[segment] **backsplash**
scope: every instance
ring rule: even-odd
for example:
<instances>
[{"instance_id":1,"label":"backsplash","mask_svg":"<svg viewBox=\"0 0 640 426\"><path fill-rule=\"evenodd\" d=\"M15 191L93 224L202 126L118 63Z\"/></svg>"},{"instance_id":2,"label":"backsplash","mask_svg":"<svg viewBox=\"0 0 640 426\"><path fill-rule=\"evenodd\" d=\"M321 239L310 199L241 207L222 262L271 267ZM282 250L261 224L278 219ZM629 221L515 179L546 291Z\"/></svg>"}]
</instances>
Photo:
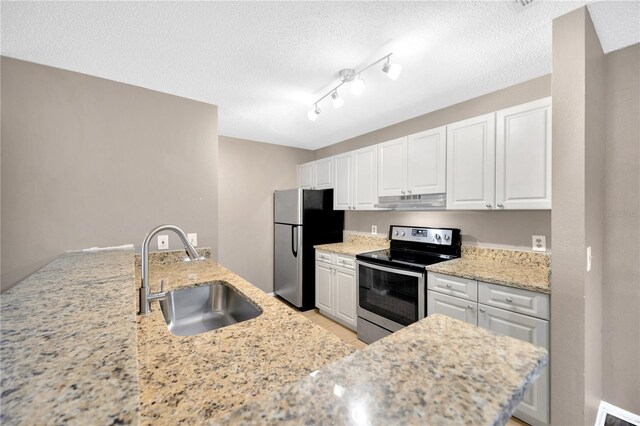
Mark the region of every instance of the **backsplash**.
<instances>
[{"instance_id":1,"label":"backsplash","mask_svg":"<svg viewBox=\"0 0 640 426\"><path fill-rule=\"evenodd\" d=\"M506 262L519 264L525 266L550 268L550 254L538 252L498 249L474 246L462 245L462 256L467 258L498 262Z\"/></svg>"},{"instance_id":2,"label":"backsplash","mask_svg":"<svg viewBox=\"0 0 640 426\"><path fill-rule=\"evenodd\" d=\"M149 253L149 264L165 264L183 261L184 259L188 257L184 249L173 250L153 252ZM199 255L207 258L211 257L211 247L204 247L202 248L196 248ZM141 269L141 254L135 254L135 268L137 272Z\"/></svg>"},{"instance_id":3,"label":"backsplash","mask_svg":"<svg viewBox=\"0 0 640 426\"><path fill-rule=\"evenodd\" d=\"M375 245L388 246L389 242L387 238L381 236L369 234L357 233L353 233L350 231L344 231L347 233L345 242L357 244L368 245Z\"/></svg>"}]
</instances>

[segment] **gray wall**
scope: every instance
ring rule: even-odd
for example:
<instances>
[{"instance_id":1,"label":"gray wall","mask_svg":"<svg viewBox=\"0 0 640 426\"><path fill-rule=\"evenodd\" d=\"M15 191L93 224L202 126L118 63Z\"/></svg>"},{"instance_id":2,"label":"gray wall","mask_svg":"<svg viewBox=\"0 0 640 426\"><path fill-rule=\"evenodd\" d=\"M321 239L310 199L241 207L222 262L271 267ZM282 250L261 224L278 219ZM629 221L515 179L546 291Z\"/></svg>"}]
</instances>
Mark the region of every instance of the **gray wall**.
<instances>
[{"instance_id":1,"label":"gray wall","mask_svg":"<svg viewBox=\"0 0 640 426\"><path fill-rule=\"evenodd\" d=\"M640 414L640 322L640 230L640 43L606 55L606 77L607 81L606 118L607 124L605 162L604 223L605 236L604 241L603 318L603 399L632 412Z\"/></svg>"},{"instance_id":2,"label":"gray wall","mask_svg":"<svg viewBox=\"0 0 640 426\"><path fill-rule=\"evenodd\" d=\"M210 105L103 79L3 57L1 61L2 213L2 289L7 288L67 250L132 243L138 246L150 228L163 223L174 223L188 232L197 232L200 246L211 246L217 254L218 172L217 107ZM177 237L170 235L171 246L177 246Z\"/></svg>"},{"instance_id":3,"label":"gray wall","mask_svg":"<svg viewBox=\"0 0 640 426\"><path fill-rule=\"evenodd\" d=\"M273 191L277 189L289 189L297 186L296 165L313 160L312 151L221 136L219 136L219 262L266 292L273 292Z\"/></svg>"},{"instance_id":4,"label":"gray wall","mask_svg":"<svg viewBox=\"0 0 640 426\"><path fill-rule=\"evenodd\" d=\"M532 235L545 235L548 249L551 250L551 211L500 211L486 212L482 211L428 212L345 212L345 225L348 230L370 232L372 225L377 225L380 233L386 233L390 224L402 224L457 227L463 231L463 243L469 244L531 250ZM410 134L444 125L475 116L545 97L551 96L551 76L547 75L485 95L384 128L315 151L314 156L318 159L375 144Z\"/></svg>"},{"instance_id":5,"label":"gray wall","mask_svg":"<svg viewBox=\"0 0 640 426\"><path fill-rule=\"evenodd\" d=\"M345 227L349 230L367 232L371 232L371 225L376 225L379 233L384 234L389 231L389 225L408 225L444 227L459 227L462 231L463 244L480 245L487 247L499 247L526 250L531 250L532 240L531 235L546 235L548 250L551 246L551 216L549 211L444 211L422 212L403 212L399 211L379 212L346 212L345 219Z\"/></svg>"},{"instance_id":6,"label":"gray wall","mask_svg":"<svg viewBox=\"0 0 640 426\"><path fill-rule=\"evenodd\" d=\"M601 393L601 335L602 249L603 230L602 213L604 127L604 56L587 9L583 7L553 21L553 165L553 204L552 229L554 252L552 258L551 349L551 424L593 424ZM591 272L586 271L586 246L592 246L593 266Z\"/></svg>"}]
</instances>

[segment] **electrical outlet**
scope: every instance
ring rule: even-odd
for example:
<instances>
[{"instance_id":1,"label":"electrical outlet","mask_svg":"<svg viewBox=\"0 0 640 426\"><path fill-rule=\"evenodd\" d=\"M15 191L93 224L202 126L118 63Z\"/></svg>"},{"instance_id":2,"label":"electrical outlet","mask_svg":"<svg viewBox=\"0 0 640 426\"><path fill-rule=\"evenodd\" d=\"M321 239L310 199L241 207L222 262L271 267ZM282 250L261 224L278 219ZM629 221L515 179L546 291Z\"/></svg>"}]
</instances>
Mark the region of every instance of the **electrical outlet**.
<instances>
[{"instance_id":1,"label":"electrical outlet","mask_svg":"<svg viewBox=\"0 0 640 426\"><path fill-rule=\"evenodd\" d=\"M188 240L194 247L197 246L197 233L189 233L187 234Z\"/></svg>"},{"instance_id":2,"label":"electrical outlet","mask_svg":"<svg viewBox=\"0 0 640 426\"><path fill-rule=\"evenodd\" d=\"M168 250L169 246L169 235L158 235L157 239L158 243L158 250Z\"/></svg>"},{"instance_id":3,"label":"electrical outlet","mask_svg":"<svg viewBox=\"0 0 640 426\"><path fill-rule=\"evenodd\" d=\"M532 250L534 251L545 252L546 250L546 237L542 235L543 236L537 235L533 235L532 238Z\"/></svg>"},{"instance_id":4,"label":"electrical outlet","mask_svg":"<svg viewBox=\"0 0 640 426\"><path fill-rule=\"evenodd\" d=\"M377 235L377 227L376 225L372 225L371 228L371 234L375 235L376 233Z\"/></svg>"}]
</instances>

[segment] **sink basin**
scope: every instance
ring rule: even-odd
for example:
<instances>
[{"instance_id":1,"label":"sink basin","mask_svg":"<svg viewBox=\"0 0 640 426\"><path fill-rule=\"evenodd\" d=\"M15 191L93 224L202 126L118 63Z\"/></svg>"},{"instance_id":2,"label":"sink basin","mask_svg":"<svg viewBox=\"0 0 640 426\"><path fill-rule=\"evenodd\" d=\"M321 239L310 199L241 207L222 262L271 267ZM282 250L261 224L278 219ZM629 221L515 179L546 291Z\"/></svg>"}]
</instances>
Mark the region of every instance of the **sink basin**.
<instances>
[{"instance_id":1,"label":"sink basin","mask_svg":"<svg viewBox=\"0 0 640 426\"><path fill-rule=\"evenodd\" d=\"M172 334L180 336L190 336L236 324L259 316L261 311L245 299L242 295L222 281L216 281L196 287L181 289L168 292L165 299L160 302L161 309L169 330Z\"/></svg>"}]
</instances>

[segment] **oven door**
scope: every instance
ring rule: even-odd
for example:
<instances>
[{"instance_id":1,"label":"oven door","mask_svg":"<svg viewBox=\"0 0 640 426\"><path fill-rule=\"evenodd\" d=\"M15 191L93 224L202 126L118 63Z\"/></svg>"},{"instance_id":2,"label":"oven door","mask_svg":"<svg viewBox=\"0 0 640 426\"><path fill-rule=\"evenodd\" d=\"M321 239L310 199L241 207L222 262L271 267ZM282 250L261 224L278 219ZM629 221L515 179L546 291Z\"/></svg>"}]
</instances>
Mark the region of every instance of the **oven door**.
<instances>
[{"instance_id":1,"label":"oven door","mask_svg":"<svg viewBox=\"0 0 640 426\"><path fill-rule=\"evenodd\" d=\"M363 318L390 331L397 331L425 317L425 274L416 272L373 264L357 260L358 310L358 316Z\"/></svg>"}]
</instances>

